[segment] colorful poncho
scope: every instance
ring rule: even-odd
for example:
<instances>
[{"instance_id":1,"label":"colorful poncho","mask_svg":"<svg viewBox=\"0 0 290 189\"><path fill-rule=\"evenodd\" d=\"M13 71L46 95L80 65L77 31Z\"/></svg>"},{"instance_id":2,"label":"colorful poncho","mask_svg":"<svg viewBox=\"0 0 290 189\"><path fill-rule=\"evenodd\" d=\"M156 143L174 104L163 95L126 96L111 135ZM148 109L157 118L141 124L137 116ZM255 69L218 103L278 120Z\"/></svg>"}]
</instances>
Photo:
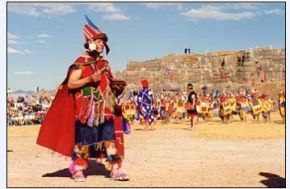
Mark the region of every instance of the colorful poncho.
<instances>
[{"instance_id":1,"label":"colorful poncho","mask_svg":"<svg viewBox=\"0 0 290 189\"><path fill-rule=\"evenodd\" d=\"M118 153L121 157L124 156L123 125L124 126L122 115L116 115L114 110L109 110L113 103L108 103L108 98L111 93L111 83L112 76L111 72L102 74L99 84L96 87L104 102L97 104L99 103L90 97L94 97L90 91L88 98L83 98L84 90L79 89L71 90L68 87L68 79L73 70L77 68L83 69L82 78L93 73L89 71L90 64L79 64L83 62L86 63L91 61L91 57L84 54L75 61L70 67L66 78L58 90L55 98L45 117L39 132L37 140L37 144L45 147L65 156L71 156L75 145L75 137L76 133L75 128L75 121L78 120L82 123L87 123L91 125L97 125L104 122L107 116L113 118L115 139ZM109 63L101 57L96 64L96 69L101 69ZM82 107L86 107L88 109L82 109ZM87 104L87 107L82 105ZM99 109L95 108L99 106Z\"/></svg>"},{"instance_id":2,"label":"colorful poncho","mask_svg":"<svg viewBox=\"0 0 290 189\"><path fill-rule=\"evenodd\" d=\"M137 100L138 110L139 113L143 118L144 119L150 123L152 123L154 121L153 112L153 93L151 89L148 89L146 88L139 91Z\"/></svg>"}]
</instances>

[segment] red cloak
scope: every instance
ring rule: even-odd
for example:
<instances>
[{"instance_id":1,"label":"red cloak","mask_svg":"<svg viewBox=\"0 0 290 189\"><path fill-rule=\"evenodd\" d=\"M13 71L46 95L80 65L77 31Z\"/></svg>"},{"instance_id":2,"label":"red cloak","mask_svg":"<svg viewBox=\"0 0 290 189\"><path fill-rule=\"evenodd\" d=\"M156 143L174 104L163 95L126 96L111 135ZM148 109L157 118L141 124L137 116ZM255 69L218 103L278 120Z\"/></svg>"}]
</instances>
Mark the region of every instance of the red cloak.
<instances>
[{"instance_id":1,"label":"red cloak","mask_svg":"<svg viewBox=\"0 0 290 189\"><path fill-rule=\"evenodd\" d=\"M71 156L74 147L75 141L75 114L74 101L73 94L69 90L67 83L68 77L72 69L72 65L69 69L68 75L65 80L59 88L50 108L47 113L41 126L37 140L37 144L48 148L63 155L67 156Z\"/></svg>"}]
</instances>

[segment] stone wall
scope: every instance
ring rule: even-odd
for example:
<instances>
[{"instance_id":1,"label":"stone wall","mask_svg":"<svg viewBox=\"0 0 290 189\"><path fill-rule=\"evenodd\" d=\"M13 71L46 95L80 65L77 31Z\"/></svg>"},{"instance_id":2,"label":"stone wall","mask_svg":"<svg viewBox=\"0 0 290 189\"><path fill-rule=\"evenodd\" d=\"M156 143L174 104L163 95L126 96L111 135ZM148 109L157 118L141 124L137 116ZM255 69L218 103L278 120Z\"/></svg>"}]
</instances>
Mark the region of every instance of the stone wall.
<instances>
[{"instance_id":1,"label":"stone wall","mask_svg":"<svg viewBox=\"0 0 290 189\"><path fill-rule=\"evenodd\" d=\"M114 73L120 79L124 79L128 84L127 89L128 91L141 88L140 80L145 78L149 80L150 86L155 92L164 91L181 91L185 89L186 84L190 82L194 84L194 88L198 90L205 85L214 90L219 89L233 89L235 90L241 88L249 89L253 87L258 88L271 84L278 85L278 88L284 87L285 83L285 49L274 49L270 47L266 48L256 48L247 50L235 51L223 51L200 54L170 54L164 57L140 62L134 61L128 61L125 71Z\"/></svg>"}]
</instances>

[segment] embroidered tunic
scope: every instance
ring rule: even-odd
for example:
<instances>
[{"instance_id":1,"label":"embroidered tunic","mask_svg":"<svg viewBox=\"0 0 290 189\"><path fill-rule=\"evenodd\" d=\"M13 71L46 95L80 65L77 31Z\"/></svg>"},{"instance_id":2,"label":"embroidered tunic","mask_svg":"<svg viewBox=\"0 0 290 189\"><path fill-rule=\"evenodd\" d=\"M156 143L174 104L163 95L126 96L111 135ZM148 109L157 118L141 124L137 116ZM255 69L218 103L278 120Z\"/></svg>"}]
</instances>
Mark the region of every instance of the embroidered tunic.
<instances>
[{"instance_id":1,"label":"embroidered tunic","mask_svg":"<svg viewBox=\"0 0 290 189\"><path fill-rule=\"evenodd\" d=\"M151 89L149 89L145 88L145 89L140 90L138 94L137 102L138 106L138 110L141 116L150 123L152 123L154 121L153 112L153 93Z\"/></svg>"},{"instance_id":2,"label":"embroidered tunic","mask_svg":"<svg viewBox=\"0 0 290 189\"><path fill-rule=\"evenodd\" d=\"M88 156L92 158L104 157L107 155L103 150L104 141L117 141L118 154L122 157L123 155L123 132L122 128L117 128L117 125L122 126L122 117L113 115L116 113L114 107L117 101L110 87L110 81L114 78L110 70L105 70L109 63L105 59L101 58L95 61L88 54L84 54L75 61L76 69L81 69L82 71L81 79L88 77L98 70L103 70L99 81L94 83L90 83L84 86L74 90L76 130L75 139L76 148L72 154L72 158L76 157L76 153L85 147L87 151Z\"/></svg>"}]
</instances>

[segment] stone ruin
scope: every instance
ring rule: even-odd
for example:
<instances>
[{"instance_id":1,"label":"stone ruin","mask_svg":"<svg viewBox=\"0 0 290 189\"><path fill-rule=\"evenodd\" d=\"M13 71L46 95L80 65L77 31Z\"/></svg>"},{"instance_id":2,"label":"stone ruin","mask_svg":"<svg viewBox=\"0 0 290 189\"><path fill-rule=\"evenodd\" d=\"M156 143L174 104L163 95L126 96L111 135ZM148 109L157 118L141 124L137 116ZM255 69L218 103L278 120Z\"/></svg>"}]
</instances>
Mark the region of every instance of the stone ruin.
<instances>
[{"instance_id":1,"label":"stone ruin","mask_svg":"<svg viewBox=\"0 0 290 189\"><path fill-rule=\"evenodd\" d=\"M237 91L241 89L248 90L255 88L262 91L271 96L282 88L285 89L285 49L275 49L271 47L265 48L256 48L247 50L233 51L229 51L207 52L203 54L170 54L164 57L140 62L129 60L124 71L115 73L117 78L125 80L127 84L126 90L129 91L141 89L140 79L147 79L150 84L150 88L157 92L180 92L185 90L187 83L193 83L195 91L200 91L201 87L206 86L212 91L228 89Z\"/></svg>"}]
</instances>

